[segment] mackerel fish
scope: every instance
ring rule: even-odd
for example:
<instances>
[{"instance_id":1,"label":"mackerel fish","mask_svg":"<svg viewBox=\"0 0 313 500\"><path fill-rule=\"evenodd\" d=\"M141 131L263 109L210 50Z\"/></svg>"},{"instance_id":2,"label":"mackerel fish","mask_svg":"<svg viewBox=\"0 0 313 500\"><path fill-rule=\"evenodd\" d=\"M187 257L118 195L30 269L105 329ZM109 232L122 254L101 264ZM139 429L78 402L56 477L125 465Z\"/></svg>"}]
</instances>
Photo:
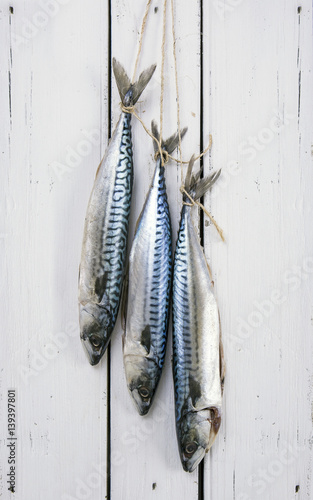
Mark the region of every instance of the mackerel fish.
<instances>
[{"instance_id":1,"label":"mackerel fish","mask_svg":"<svg viewBox=\"0 0 313 500\"><path fill-rule=\"evenodd\" d=\"M128 299L125 303L125 319L123 341L123 356L127 385L136 408L140 415L145 415L150 409L159 380L164 362L167 338L169 306L172 272L172 243L170 215L166 191L164 168L159 154L157 158L152 182L142 211L137 223L136 231L129 258L128 293L125 289ZM179 141L178 134L175 134L162 144L162 150L170 154L177 146ZM154 120L152 126L152 133L159 141L159 134ZM154 141L156 154L159 149ZM184 129L181 133L182 137L188 129Z\"/></svg>"},{"instance_id":2,"label":"mackerel fish","mask_svg":"<svg viewBox=\"0 0 313 500\"><path fill-rule=\"evenodd\" d=\"M131 113L122 111L103 159L99 166L87 210L85 222L79 278L79 306L80 336L91 366L97 364L105 352L115 325L119 307L122 284L125 274L127 241L133 179L133 163L131 125ZM113 58L113 69L121 100L124 107L129 107L135 104L154 73L155 64L142 73L136 83L132 84L124 69L117 61Z\"/></svg>"},{"instance_id":3,"label":"mackerel fish","mask_svg":"<svg viewBox=\"0 0 313 500\"><path fill-rule=\"evenodd\" d=\"M218 307L212 290L212 286L206 260L191 218L191 201L184 194L180 225L174 260L173 284L173 365L175 400L176 427L179 451L184 471L193 472L212 445L219 429L221 421L222 391L224 372ZM199 199L214 183L220 175L220 171L200 180L200 172L192 176L193 157L189 164L185 182L185 190L195 200Z\"/></svg>"}]
</instances>

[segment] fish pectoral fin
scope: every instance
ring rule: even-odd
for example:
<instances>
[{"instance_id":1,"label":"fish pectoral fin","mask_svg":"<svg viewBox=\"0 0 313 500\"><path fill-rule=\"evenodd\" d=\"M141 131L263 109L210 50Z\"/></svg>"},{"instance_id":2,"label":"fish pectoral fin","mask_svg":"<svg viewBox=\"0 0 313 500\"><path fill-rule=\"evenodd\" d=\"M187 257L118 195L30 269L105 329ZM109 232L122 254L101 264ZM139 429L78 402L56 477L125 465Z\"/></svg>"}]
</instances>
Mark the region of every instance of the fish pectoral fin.
<instances>
[{"instance_id":1,"label":"fish pectoral fin","mask_svg":"<svg viewBox=\"0 0 313 500\"><path fill-rule=\"evenodd\" d=\"M215 439L221 424L221 412L219 408L215 407L210 407L212 408L209 408L211 413L211 417L209 420L211 424L210 440L209 447L211 447Z\"/></svg>"},{"instance_id":2,"label":"fish pectoral fin","mask_svg":"<svg viewBox=\"0 0 313 500\"><path fill-rule=\"evenodd\" d=\"M189 373L189 395L191 399L192 403L193 406L196 407L196 402L201 396L202 392L201 391L201 386L199 382Z\"/></svg>"},{"instance_id":3,"label":"fish pectoral fin","mask_svg":"<svg viewBox=\"0 0 313 500\"><path fill-rule=\"evenodd\" d=\"M142 332L141 337L141 344L146 350L149 355L151 348L151 334L150 327L151 326L147 325Z\"/></svg>"},{"instance_id":4,"label":"fish pectoral fin","mask_svg":"<svg viewBox=\"0 0 313 500\"><path fill-rule=\"evenodd\" d=\"M126 331L127 310L128 306L128 298L129 278L129 260L127 263L125 275L122 287L121 302L121 325L124 332Z\"/></svg>"},{"instance_id":5,"label":"fish pectoral fin","mask_svg":"<svg viewBox=\"0 0 313 500\"><path fill-rule=\"evenodd\" d=\"M107 284L108 274L107 272L103 272L105 273L101 275L96 278L94 286L94 292L97 298L100 305L103 303L103 299L106 293L106 288Z\"/></svg>"}]
</instances>

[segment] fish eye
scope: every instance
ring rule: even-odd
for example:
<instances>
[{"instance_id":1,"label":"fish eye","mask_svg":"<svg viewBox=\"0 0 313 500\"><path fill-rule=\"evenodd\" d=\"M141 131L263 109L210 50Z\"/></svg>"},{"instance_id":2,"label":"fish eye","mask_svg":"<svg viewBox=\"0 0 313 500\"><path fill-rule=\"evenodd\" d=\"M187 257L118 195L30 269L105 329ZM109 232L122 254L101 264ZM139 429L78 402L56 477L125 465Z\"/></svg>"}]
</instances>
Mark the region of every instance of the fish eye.
<instances>
[{"instance_id":1,"label":"fish eye","mask_svg":"<svg viewBox=\"0 0 313 500\"><path fill-rule=\"evenodd\" d=\"M95 348L98 348L101 344L101 340L98 336L94 335L93 335L91 336L90 337L90 341Z\"/></svg>"},{"instance_id":2,"label":"fish eye","mask_svg":"<svg viewBox=\"0 0 313 500\"><path fill-rule=\"evenodd\" d=\"M187 457L191 457L194 453L196 450L198 446L196 442L189 442L191 443L187 443L184 450Z\"/></svg>"},{"instance_id":3,"label":"fish eye","mask_svg":"<svg viewBox=\"0 0 313 500\"><path fill-rule=\"evenodd\" d=\"M147 399L150 395L150 393L148 389L145 387L143 386L139 388L138 391L140 395L143 399Z\"/></svg>"}]
</instances>

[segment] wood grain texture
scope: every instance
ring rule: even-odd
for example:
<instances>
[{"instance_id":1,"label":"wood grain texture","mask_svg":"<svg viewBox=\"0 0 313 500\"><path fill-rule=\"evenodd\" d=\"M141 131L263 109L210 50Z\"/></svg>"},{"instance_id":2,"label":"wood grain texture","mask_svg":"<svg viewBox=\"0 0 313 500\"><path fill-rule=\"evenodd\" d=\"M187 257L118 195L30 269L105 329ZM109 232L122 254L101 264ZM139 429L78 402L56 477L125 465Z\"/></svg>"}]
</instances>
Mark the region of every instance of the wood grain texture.
<instances>
[{"instance_id":1,"label":"wood grain texture","mask_svg":"<svg viewBox=\"0 0 313 500\"><path fill-rule=\"evenodd\" d=\"M3 267L2 282L3 310L1 364L3 370L2 423L6 426L6 388L15 386L17 393L18 444L17 453L17 488L14 498L26 500L78 497L85 488L95 498L103 498L106 490L106 379L103 367L93 370L87 363L79 341L77 306L77 282L83 224L87 202L101 154L100 141L94 146L89 139L90 152L85 156L83 131L107 130L107 120L101 110L107 106L102 97L107 83L106 73L107 43L103 41L108 14L99 0L88 3L62 5L54 16L49 15L46 25L36 30L36 23L44 11L39 2L22 2L14 6L14 14L9 15L9 4L3 6L1 24L6 33L5 42L1 46L1 59L4 63L1 73L1 87L8 89L10 73L11 88L1 102L3 115L1 137L5 157L2 161L4 194L1 198L4 238L1 242ZM1 452L3 498L9 498L6 481L7 466L7 450L4 441ZM93 474L100 463L105 470L100 487L93 488ZM27 26L33 29L33 35L28 39L23 34ZM14 44L15 37L23 37L23 43ZM106 132L101 142L104 146L107 139Z\"/></svg>"},{"instance_id":2,"label":"wood grain texture","mask_svg":"<svg viewBox=\"0 0 313 500\"><path fill-rule=\"evenodd\" d=\"M176 439L171 359L171 344L168 348L165 365L154 403L147 417L139 417L128 393L123 370L121 328L117 328L112 343L111 370L111 407L112 457L117 456L117 467L112 460L112 498L161 499L169 497L196 499L198 490L197 473L190 475L182 474ZM199 88L199 59L193 55L199 52L199 8L183 3L189 24L188 38L183 24L177 22L177 36L181 38L187 37L191 56L180 79L181 101L188 101L188 107L183 107L182 124L189 126L186 154L191 155L192 148L198 147L200 126L199 117L199 92L190 92L190 87ZM145 35L138 73L154 62L158 62L156 73L144 92L138 108L145 123L149 128L152 119L160 120L161 43L162 35L163 9L159 2L153 1ZM112 51L114 56L124 64L128 73L132 74L141 22L144 12L145 2L137 3L136 7L128 2L112 4ZM130 243L132 240L136 221L142 208L155 166L152 141L146 134L138 122L133 121L134 153L134 186L132 208L132 221L130 229ZM175 80L172 53L170 17L167 22L166 41L166 53L163 138L169 137L177 129L175 94ZM166 168L166 181L173 226L173 242L177 235L181 196L179 191L180 183L180 172L174 163L169 163ZM113 96L113 109L114 122L117 118L119 97L114 87ZM190 126L191 111L195 111L198 116L194 118L196 127ZM178 56L181 62L185 52ZM177 9L182 9L181 4L177 4ZM171 16L169 7L167 16Z\"/></svg>"},{"instance_id":3,"label":"wood grain texture","mask_svg":"<svg viewBox=\"0 0 313 500\"><path fill-rule=\"evenodd\" d=\"M184 160L198 151L213 136L213 148L204 160L205 171L223 168L219 182L204 201L225 232L226 244L221 242L214 228L204 218L203 235L206 255L211 265L220 309L227 370L222 425L217 440L205 460L203 486L197 472L187 475L181 468L176 441L170 339L165 367L152 409L146 417L138 416L127 390L122 361L121 328L119 319L111 343L110 364L106 355L98 367L90 367L79 341L77 297L77 278L85 213L95 173L121 109L115 82L111 81L110 58L114 55L132 76L145 1L59 0L0 1L0 144L1 148L0 247L1 326L0 379L0 498L20 500L121 500L178 499L199 500L301 500L313 498L312 473L312 333L313 295L312 168L312 2L231 0L204 2L175 1L175 21L182 126L190 128L183 142ZM157 70L137 106L146 125L159 117L162 16L162 1L152 0L138 72L157 62ZM153 144L139 123L133 120L135 173L130 232L130 242L154 171ZM8 493L7 389L17 389L17 423L16 494ZM168 23L166 43L164 137L171 135L177 128L171 29ZM181 205L181 173L175 162L167 165L166 178L175 243ZM194 209L195 223L201 218Z\"/></svg>"},{"instance_id":4,"label":"wood grain texture","mask_svg":"<svg viewBox=\"0 0 313 500\"><path fill-rule=\"evenodd\" d=\"M310 156L312 129L308 109L312 110L311 43L311 2L304 2L299 10L297 2L267 2L241 3L234 8L218 12L213 6L205 7L204 22L209 34L205 39L204 65L205 87L211 90L204 95L205 122L214 135L211 160L206 159L206 167L223 167L225 174L212 199L212 211L225 231L227 244L221 244L210 226L205 231L206 254L211 254L217 295L221 313L227 370L225 390L223 424L218 440L207 461L205 475L205 498L233 498L238 500L311 498L311 465L310 442L312 431L311 411L312 363L312 271L312 233L308 225L311 208L312 165Z\"/></svg>"}]
</instances>

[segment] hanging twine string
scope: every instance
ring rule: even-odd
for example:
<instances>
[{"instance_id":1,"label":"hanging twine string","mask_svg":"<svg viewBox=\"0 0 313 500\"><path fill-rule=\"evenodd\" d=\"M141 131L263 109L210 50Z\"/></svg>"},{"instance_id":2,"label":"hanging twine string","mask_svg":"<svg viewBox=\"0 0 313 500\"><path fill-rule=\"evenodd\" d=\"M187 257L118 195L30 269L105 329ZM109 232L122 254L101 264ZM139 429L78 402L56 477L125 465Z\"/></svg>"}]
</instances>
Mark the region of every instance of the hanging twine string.
<instances>
[{"instance_id":1,"label":"hanging twine string","mask_svg":"<svg viewBox=\"0 0 313 500\"><path fill-rule=\"evenodd\" d=\"M180 112L179 93L177 64L176 45L175 27L174 20L174 0L171 0L171 6L172 28L173 52L174 61L175 77L176 94L177 104L177 125L178 129L179 147L179 161L181 173L181 183L183 184L184 180L183 171L182 148L181 146L182 140L181 135Z\"/></svg>"},{"instance_id":2,"label":"hanging twine string","mask_svg":"<svg viewBox=\"0 0 313 500\"><path fill-rule=\"evenodd\" d=\"M135 63L133 75L132 79L132 83L134 83L139 61L139 59L142 47L144 33L145 31L147 20L148 15L150 7L152 0L148 0L146 7L145 12L143 19L140 36L139 42L139 46Z\"/></svg>"},{"instance_id":3,"label":"hanging twine string","mask_svg":"<svg viewBox=\"0 0 313 500\"><path fill-rule=\"evenodd\" d=\"M163 105L164 83L164 71L165 49L165 42L166 20L165 13L166 15L166 2L164 6L163 25L163 31L162 54L162 76L161 95L160 110L161 120L161 124L160 141L151 133L142 120L139 116L134 106L124 106L123 103L120 103L120 107L123 112L132 114L141 124L148 135L157 143L158 149L158 153L161 158L162 166L164 166L164 162L167 162L169 157L167 152L162 150L161 139L162 135L163 113ZM148 0L147 3L142 23L137 54L132 78L132 82L134 84L140 57L147 20L152 0Z\"/></svg>"},{"instance_id":4,"label":"hanging twine string","mask_svg":"<svg viewBox=\"0 0 313 500\"><path fill-rule=\"evenodd\" d=\"M176 36L175 32L174 11L174 0L171 0L172 29L173 48L173 52L175 73L176 97L177 101L177 123L178 127L179 147L179 161L181 169L181 186L180 190L190 201L190 203L182 202L186 205L193 207L192 206L196 205L202 209L202 210L212 222L220 236L223 242L225 241L222 229L218 225L212 216L204 206L198 201L193 199L190 195L185 189L184 185L183 164L182 156L181 137L180 114L179 92L178 81L177 59L176 48ZM209 140L209 144L207 147L195 160L199 159L206 154L207 151L209 151L212 145L212 137L210 134ZM209 268L210 276L212 271Z\"/></svg>"},{"instance_id":5,"label":"hanging twine string","mask_svg":"<svg viewBox=\"0 0 313 500\"><path fill-rule=\"evenodd\" d=\"M164 0L163 15L163 22L162 43L161 51L162 53L161 74L161 85L160 106L160 141L162 144L163 128L163 118L164 96L164 75L165 57L165 53L166 31L166 18L167 4L167 0Z\"/></svg>"},{"instance_id":6,"label":"hanging twine string","mask_svg":"<svg viewBox=\"0 0 313 500\"><path fill-rule=\"evenodd\" d=\"M165 157L168 161L169 157L175 160L172 156L162 149L161 143L152 133L147 127L143 121L137 113L137 112L134 106L131 106L127 107L122 104L124 103L120 103L120 107L122 111L126 113L130 113L140 122L143 127L145 131L157 144L159 151L155 155L160 154L161 158Z\"/></svg>"},{"instance_id":7,"label":"hanging twine string","mask_svg":"<svg viewBox=\"0 0 313 500\"><path fill-rule=\"evenodd\" d=\"M123 103L120 104L121 110L126 113L131 113L141 124L148 135L156 142L158 149L155 155L155 160L160 155L162 167L171 159L179 164L181 168L181 186L180 190L190 201L190 203L182 202L186 205L191 206L198 205L211 221L218 232L223 242L225 241L222 230L208 211L199 201L193 199L185 189L183 182L184 181L183 170L183 165L190 163L182 159L180 115L180 110L177 63L176 44L176 39L174 17L174 0L171 0L172 32L173 50L177 107L177 120L179 144L178 143L179 154L179 158L175 158L162 148L163 119L164 111L164 77L165 55L166 31L166 22L167 0L164 0L163 13L162 51L161 76L160 114L160 139L156 138L150 131L138 114L134 106L124 106ZM148 16L152 0L148 0L145 11L142 24L138 48L132 81L134 83L139 61ZM199 154L195 159L195 161L204 156L210 149L212 145L212 137L210 134L209 139L209 143L206 149Z\"/></svg>"},{"instance_id":8,"label":"hanging twine string","mask_svg":"<svg viewBox=\"0 0 313 500\"><path fill-rule=\"evenodd\" d=\"M146 132L156 143L158 147L158 150L155 156L155 160L160 155L162 166L170 160L170 159L182 165L189 163L189 160L183 161L182 159L181 138L179 109L178 88L177 66L176 49L176 42L173 11L174 13L173 0L171 0L172 12L172 26L173 46L175 66L176 92L177 92L178 114L179 153L180 155L179 159L162 149L163 116L164 102L164 77L165 55L166 27L166 20L167 0L164 0L163 15L162 51L161 82L160 111L160 140L153 135L138 114L135 106L125 106L120 102L120 107L123 112L132 114L141 124ZM132 81L134 83L140 57L147 20L152 0L148 0L145 11L142 24L137 55L136 58ZM199 155L194 159L197 160L200 158L211 148L212 140L211 135L208 147Z\"/></svg>"},{"instance_id":9,"label":"hanging twine string","mask_svg":"<svg viewBox=\"0 0 313 500\"><path fill-rule=\"evenodd\" d=\"M155 158L156 160L159 155L164 157L164 163L167 163L170 159L177 163L181 163L184 165L189 164L189 160L180 161L180 159L170 154L166 151L162 149L161 142L153 135L144 122L138 114L135 106L124 106L123 103L120 103L120 108L122 112L132 114L141 124L145 131L156 143L158 147L159 151L156 152ZM210 141L208 146L202 153L195 157L195 161L196 161L208 152L212 145L212 137L210 134Z\"/></svg>"},{"instance_id":10,"label":"hanging twine string","mask_svg":"<svg viewBox=\"0 0 313 500\"><path fill-rule=\"evenodd\" d=\"M179 161L176 163L180 163L181 169L181 178L182 184L184 179L182 165L190 162L183 161L182 158L181 136L180 115L180 107L179 96L178 77L177 62L176 45L176 36L175 32L174 11L174 0L171 0L171 5L172 27L173 51L175 74L176 97L177 101L177 121L179 141ZM210 134L209 139L209 144L199 155L195 157L195 162L202 157L211 149L212 143L212 137Z\"/></svg>"}]
</instances>

